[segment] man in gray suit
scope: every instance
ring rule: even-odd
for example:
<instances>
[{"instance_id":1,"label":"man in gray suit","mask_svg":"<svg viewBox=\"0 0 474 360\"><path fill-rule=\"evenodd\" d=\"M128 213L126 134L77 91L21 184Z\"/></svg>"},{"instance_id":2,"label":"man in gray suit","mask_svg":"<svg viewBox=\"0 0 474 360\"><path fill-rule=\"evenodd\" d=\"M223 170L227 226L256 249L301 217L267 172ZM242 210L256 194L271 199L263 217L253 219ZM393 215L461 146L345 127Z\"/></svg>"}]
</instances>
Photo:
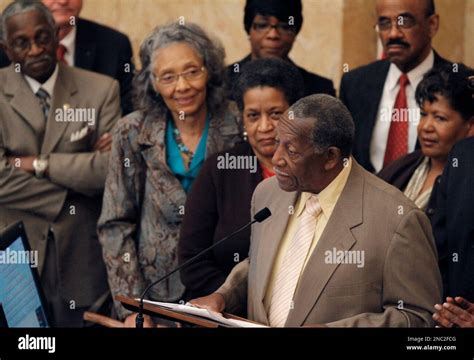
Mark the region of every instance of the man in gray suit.
<instances>
[{"instance_id":1,"label":"man in gray suit","mask_svg":"<svg viewBox=\"0 0 474 360\"><path fill-rule=\"evenodd\" d=\"M101 208L101 196L104 185L111 142L111 138L108 134L120 116L119 85L111 78L57 63L55 54L58 41L54 20L48 9L40 3L31 1L17 1L7 6L2 15L3 38L1 44L13 63L7 68L0 70L0 229L20 220L24 222L33 250L39 251L39 270L54 326L81 326L83 311L93 306L97 307L108 294L107 278L96 233L96 224Z\"/></svg>"},{"instance_id":2,"label":"man in gray suit","mask_svg":"<svg viewBox=\"0 0 474 360\"><path fill-rule=\"evenodd\" d=\"M195 304L217 311L234 311L247 302L249 319L275 327L321 326L352 327L417 327L432 326L431 314L432 304L441 298L441 279L437 264L437 255L429 221L425 215L399 191L366 171L350 156L354 135L354 124L346 107L337 99L327 95L314 95L302 99L293 105L280 119L277 129L279 145L273 159L276 176L262 182L253 193L251 215L265 207L269 207L273 215L263 223L252 227L250 257L236 265L224 284L214 294L194 300Z\"/></svg>"}]
</instances>

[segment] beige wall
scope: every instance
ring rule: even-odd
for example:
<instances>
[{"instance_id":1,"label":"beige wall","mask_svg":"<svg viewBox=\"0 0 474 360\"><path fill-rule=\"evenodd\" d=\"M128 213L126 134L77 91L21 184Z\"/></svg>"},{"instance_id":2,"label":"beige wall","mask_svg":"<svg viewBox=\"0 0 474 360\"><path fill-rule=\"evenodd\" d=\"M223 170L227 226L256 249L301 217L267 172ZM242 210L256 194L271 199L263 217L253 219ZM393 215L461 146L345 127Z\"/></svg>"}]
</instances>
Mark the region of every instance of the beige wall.
<instances>
[{"instance_id":1,"label":"beige wall","mask_svg":"<svg viewBox=\"0 0 474 360\"><path fill-rule=\"evenodd\" d=\"M304 24L290 55L295 62L309 70L333 79L338 86L344 63L348 65L350 69L372 61L377 54L377 39L372 27L375 21L374 0L303 0L304 16ZM136 55L140 43L154 26L170 21L176 21L180 16L184 16L186 21L196 22L215 35L224 43L227 53L227 64L239 60L249 52L247 36L243 28L243 14L244 0L85 0L82 16L114 27L129 35ZM438 12L441 16L441 25L440 30L434 41L435 48L444 56L454 61L462 61L474 67L474 42L472 38L474 31L474 0L436 0ZM10 1L0 0L0 10Z\"/></svg>"}]
</instances>

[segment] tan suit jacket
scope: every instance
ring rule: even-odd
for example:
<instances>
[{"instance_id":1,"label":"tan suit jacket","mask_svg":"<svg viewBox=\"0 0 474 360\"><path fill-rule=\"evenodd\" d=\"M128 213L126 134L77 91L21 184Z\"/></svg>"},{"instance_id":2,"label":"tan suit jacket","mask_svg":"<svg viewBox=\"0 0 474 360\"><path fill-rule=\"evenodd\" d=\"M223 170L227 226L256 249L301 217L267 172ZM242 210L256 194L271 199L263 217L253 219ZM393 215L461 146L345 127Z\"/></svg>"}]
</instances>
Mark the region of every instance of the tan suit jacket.
<instances>
[{"instance_id":1,"label":"tan suit jacket","mask_svg":"<svg viewBox=\"0 0 474 360\"><path fill-rule=\"evenodd\" d=\"M96 235L96 223L100 214L102 193L108 164L109 153L92 152L93 145L103 133L111 131L114 124L120 117L119 84L111 78L80 69L59 65L58 75L51 101L51 109L46 124L40 104L22 74L15 72L13 65L0 71L0 229L22 219L24 223L32 248L39 251L39 271L43 266L49 228L54 233L57 254L59 287L62 297L68 302L73 300L77 307L90 305L98 296L107 290L106 274L101 254L101 248ZM10 165L6 160L7 156L29 156L49 153L49 178L38 179L33 175ZM56 109L72 108L96 109L95 126L89 126L83 122L68 122L56 121ZM77 136L85 126L90 127L83 136ZM72 136L75 132L77 140L72 142Z\"/></svg>"},{"instance_id":2,"label":"tan suit jacket","mask_svg":"<svg viewBox=\"0 0 474 360\"><path fill-rule=\"evenodd\" d=\"M366 171L354 161L351 173L324 231L301 276L295 294L293 307L290 311L285 326L290 327L321 324L340 327L417 327L432 326L431 313L434 304L441 300L441 280L437 262L437 255L430 224L425 214L421 211L399 191ZM224 295L227 311L235 311L248 299L248 318L268 325L268 317L263 302L277 251L289 219L289 208L295 205L298 194L294 192L285 192L279 188L277 178L270 178L260 184L254 192L251 215L265 207L269 207L273 215L263 223L253 225L249 258L236 266L218 292ZM364 251L364 266L332 262L326 255L335 250Z\"/></svg>"}]
</instances>

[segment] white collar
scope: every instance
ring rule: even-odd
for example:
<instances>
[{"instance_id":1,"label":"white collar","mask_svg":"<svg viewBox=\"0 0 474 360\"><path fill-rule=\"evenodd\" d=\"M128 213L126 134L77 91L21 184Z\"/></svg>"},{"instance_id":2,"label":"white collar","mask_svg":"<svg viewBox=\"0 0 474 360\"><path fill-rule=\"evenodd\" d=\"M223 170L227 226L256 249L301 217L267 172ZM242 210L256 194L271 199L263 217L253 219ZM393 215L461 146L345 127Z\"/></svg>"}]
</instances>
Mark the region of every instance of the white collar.
<instances>
[{"instance_id":1,"label":"white collar","mask_svg":"<svg viewBox=\"0 0 474 360\"><path fill-rule=\"evenodd\" d=\"M47 91L50 97L52 97L54 89L55 84L58 76L58 69L59 67L57 63L55 69L52 74L47 81L42 84L40 83L36 80L26 75L24 75L24 77L27 82L32 90L35 95L39 89L42 88L46 91Z\"/></svg>"},{"instance_id":2,"label":"white collar","mask_svg":"<svg viewBox=\"0 0 474 360\"><path fill-rule=\"evenodd\" d=\"M77 31L77 27L73 25L72 29L60 42L61 45L65 46L65 47L70 54L73 53L74 48L75 44Z\"/></svg>"},{"instance_id":3,"label":"white collar","mask_svg":"<svg viewBox=\"0 0 474 360\"><path fill-rule=\"evenodd\" d=\"M407 73L408 78L411 86L415 89L421 81L425 73L432 69L434 64L434 52L432 49L429 54L418 66ZM397 87L399 79L402 73L401 71L395 64L391 63L387 77L387 84L389 89L393 90Z\"/></svg>"}]
</instances>

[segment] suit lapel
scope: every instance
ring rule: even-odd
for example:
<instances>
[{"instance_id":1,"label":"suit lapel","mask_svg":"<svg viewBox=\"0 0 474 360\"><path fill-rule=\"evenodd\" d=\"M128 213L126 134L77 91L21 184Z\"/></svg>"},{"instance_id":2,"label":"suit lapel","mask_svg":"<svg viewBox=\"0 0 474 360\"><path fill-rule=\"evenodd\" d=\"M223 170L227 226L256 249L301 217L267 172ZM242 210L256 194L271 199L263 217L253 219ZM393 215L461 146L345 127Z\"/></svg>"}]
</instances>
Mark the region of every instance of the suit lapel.
<instances>
[{"instance_id":1,"label":"suit lapel","mask_svg":"<svg viewBox=\"0 0 474 360\"><path fill-rule=\"evenodd\" d=\"M340 264L329 264L325 262L325 252L334 248L344 251L352 248L356 241L352 234L351 229L359 225L363 222L363 190L364 184L363 171L353 158L353 163L350 175L331 216L301 276L294 298L294 309L290 310L286 324L286 326L291 327L301 326L311 311L332 275Z\"/></svg>"},{"instance_id":2,"label":"suit lapel","mask_svg":"<svg viewBox=\"0 0 474 360\"><path fill-rule=\"evenodd\" d=\"M149 116L144 120L144 124L140 133L138 141L142 148L141 154L146 164L147 170L146 178L153 187L155 191L152 192L152 196L156 197L156 203L161 208L163 216L166 217L167 222L178 225L182 220L182 215L180 215L180 207L185 205L186 194L179 181L174 175L168 165L167 166L165 137L166 129L166 117L155 119Z\"/></svg>"},{"instance_id":3,"label":"suit lapel","mask_svg":"<svg viewBox=\"0 0 474 360\"><path fill-rule=\"evenodd\" d=\"M45 127L43 113L39 102L27 82L21 74L14 71L14 65L11 65L7 75L7 80L5 86L5 94L11 98L10 103L12 107L25 121L34 131L37 135L43 132Z\"/></svg>"},{"instance_id":4,"label":"suit lapel","mask_svg":"<svg viewBox=\"0 0 474 360\"><path fill-rule=\"evenodd\" d=\"M433 66L434 68L438 68L447 65L451 65L453 64L449 61L441 57L437 52L433 50L434 54L434 62Z\"/></svg>"},{"instance_id":5,"label":"suit lapel","mask_svg":"<svg viewBox=\"0 0 474 360\"><path fill-rule=\"evenodd\" d=\"M48 119L47 121L44 139L41 149L42 154L54 152L54 149L63 135L69 124L68 122L56 121L55 114L57 109L63 110L65 107L76 108L78 104L75 94L77 93L77 89L73 80L72 75L69 71L69 67L59 64L59 69L57 78L52 97L52 101Z\"/></svg>"},{"instance_id":6,"label":"suit lapel","mask_svg":"<svg viewBox=\"0 0 474 360\"><path fill-rule=\"evenodd\" d=\"M261 224L261 232L260 241L258 245L258 274L256 288L256 295L257 305L260 309L259 313L267 316L263 302L265 296L275 260L281 241L286 229L290 216L289 212L290 206L294 206L299 194L295 192L283 192L278 186L276 179L272 179L276 188L278 188L278 192L275 197L276 201L269 206L272 214L270 221L266 221Z\"/></svg>"}]
</instances>

